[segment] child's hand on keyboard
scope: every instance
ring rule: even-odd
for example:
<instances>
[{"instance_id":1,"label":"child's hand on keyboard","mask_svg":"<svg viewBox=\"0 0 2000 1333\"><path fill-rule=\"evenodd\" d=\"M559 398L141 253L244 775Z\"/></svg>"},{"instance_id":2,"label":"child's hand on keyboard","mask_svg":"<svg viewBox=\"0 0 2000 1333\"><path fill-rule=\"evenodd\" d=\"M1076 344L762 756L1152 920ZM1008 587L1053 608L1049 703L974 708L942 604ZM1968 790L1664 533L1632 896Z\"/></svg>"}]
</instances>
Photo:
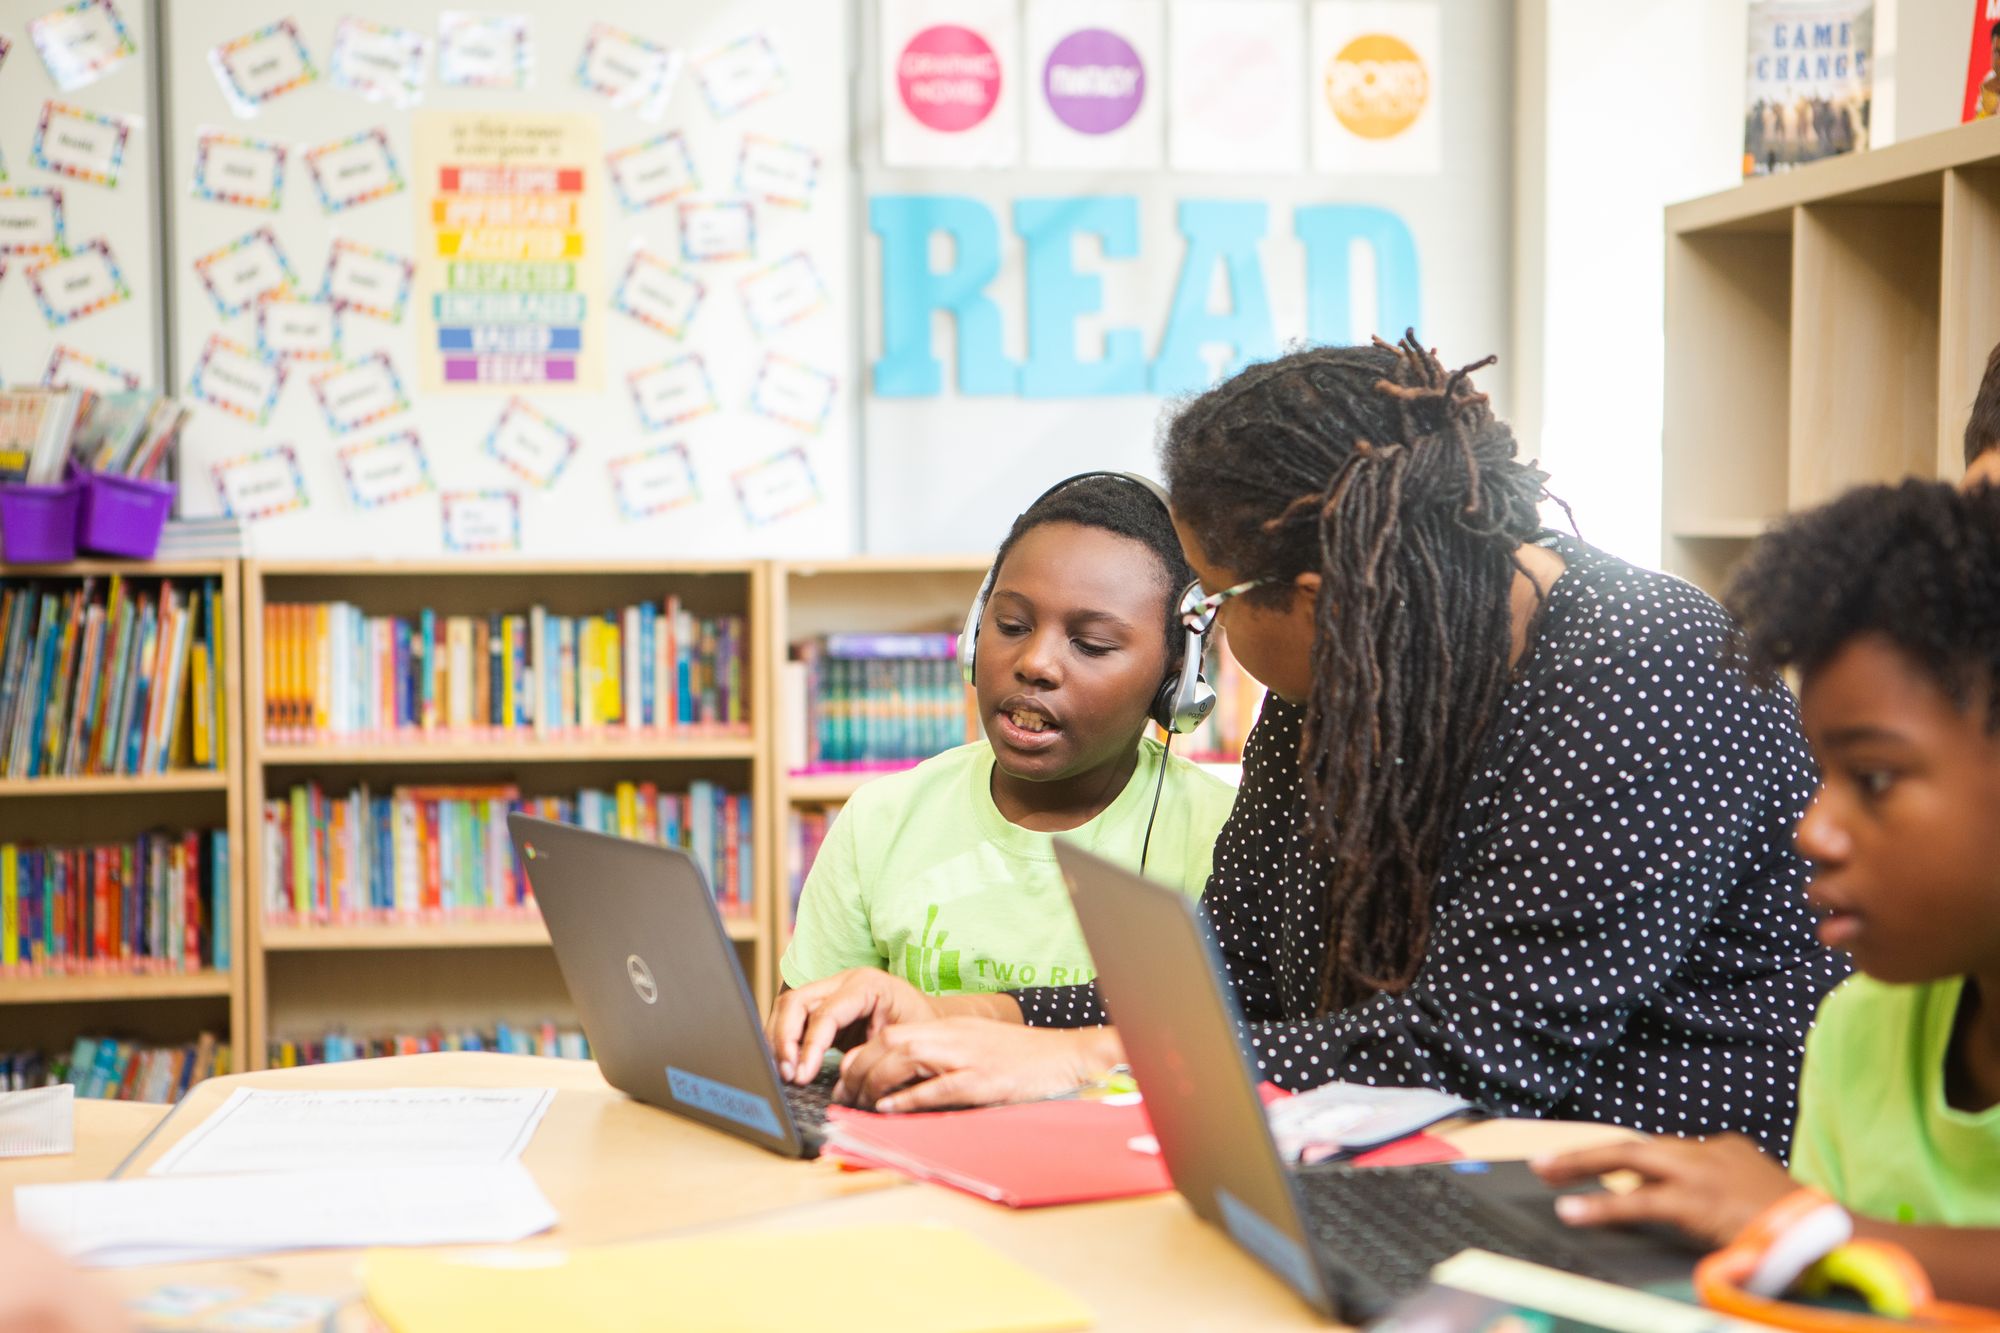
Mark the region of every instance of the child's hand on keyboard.
<instances>
[{"instance_id":1,"label":"child's hand on keyboard","mask_svg":"<svg viewBox=\"0 0 2000 1333\"><path fill-rule=\"evenodd\" d=\"M1726 1134L1707 1140L1637 1139L1533 1161L1532 1166L1546 1182L1557 1187L1616 1171L1635 1171L1642 1184L1628 1192L1569 1195L1557 1200L1558 1214L1571 1225L1667 1223L1709 1247L1726 1246L1751 1220L1799 1186L1747 1138Z\"/></svg>"}]
</instances>

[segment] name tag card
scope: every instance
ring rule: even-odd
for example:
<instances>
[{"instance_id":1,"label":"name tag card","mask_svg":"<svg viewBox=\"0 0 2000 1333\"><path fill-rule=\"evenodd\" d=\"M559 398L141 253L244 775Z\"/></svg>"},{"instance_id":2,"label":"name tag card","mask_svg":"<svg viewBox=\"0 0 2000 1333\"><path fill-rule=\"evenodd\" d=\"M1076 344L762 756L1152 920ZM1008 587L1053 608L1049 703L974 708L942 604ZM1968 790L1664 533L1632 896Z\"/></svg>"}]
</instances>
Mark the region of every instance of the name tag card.
<instances>
[{"instance_id":1,"label":"name tag card","mask_svg":"<svg viewBox=\"0 0 2000 1333\"><path fill-rule=\"evenodd\" d=\"M95 82L137 51L136 43L110 0L80 0L73 4L29 21L28 32L47 70L59 88L69 92Z\"/></svg>"},{"instance_id":2,"label":"name tag card","mask_svg":"<svg viewBox=\"0 0 2000 1333\"><path fill-rule=\"evenodd\" d=\"M102 394L137 390L141 383L139 375L121 368L106 360L93 358L73 348L56 344L40 383L49 388L79 388Z\"/></svg>"},{"instance_id":3,"label":"name tag card","mask_svg":"<svg viewBox=\"0 0 2000 1333\"><path fill-rule=\"evenodd\" d=\"M31 149L31 160L36 166L53 173L115 189L132 127L128 118L111 113L98 112L51 101L43 104Z\"/></svg>"},{"instance_id":4,"label":"name tag card","mask_svg":"<svg viewBox=\"0 0 2000 1333\"><path fill-rule=\"evenodd\" d=\"M801 252L741 279L739 289L745 311L754 330L762 336L768 336L827 307L828 301L826 290L809 255Z\"/></svg>"},{"instance_id":5,"label":"name tag card","mask_svg":"<svg viewBox=\"0 0 2000 1333\"><path fill-rule=\"evenodd\" d=\"M579 86L607 97L613 105L637 107L645 117L657 117L662 111L678 72L681 57L675 51L605 23L594 23L576 69Z\"/></svg>"},{"instance_id":6,"label":"name tag card","mask_svg":"<svg viewBox=\"0 0 2000 1333\"><path fill-rule=\"evenodd\" d=\"M195 260L192 266L222 317L231 318L247 310L262 297L288 295L296 286L294 274L273 232L267 227L259 227L226 245Z\"/></svg>"},{"instance_id":7,"label":"name tag card","mask_svg":"<svg viewBox=\"0 0 2000 1333\"><path fill-rule=\"evenodd\" d=\"M208 130L197 135L193 190L197 198L249 208L276 210L280 205L287 149L281 144Z\"/></svg>"},{"instance_id":8,"label":"name tag card","mask_svg":"<svg viewBox=\"0 0 2000 1333\"><path fill-rule=\"evenodd\" d=\"M767 353L759 367L751 392L750 405L754 412L808 433L819 433L832 411L837 397L838 381L836 377L795 360L773 353Z\"/></svg>"},{"instance_id":9,"label":"name tag card","mask_svg":"<svg viewBox=\"0 0 2000 1333\"><path fill-rule=\"evenodd\" d=\"M732 473L732 480L746 523L753 527L765 526L813 507L822 501L819 487L803 448L791 448L758 464Z\"/></svg>"},{"instance_id":10,"label":"name tag card","mask_svg":"<svg viewBox=\"0 0 2000 1333\"><path fill-rule=\"evenodd\" d=\"M330 430L337 435L350 433L409 408L409 402L387 354L378 352L370 357L317 374L309 381Z\"/></svg>"},{"instance_id":11,"label":"name tag card","mask_svg":"<svg viewBox=\"0 0 2000 1333\"><path fill-rule=\"evenodd\" d=\"M95 240L61 258L46 258L27 269L27 278L45 319L53 327L59 327L130 299L131 292L105 241Z\"/></svg>"},{"instance_id":12,"label":"name tag card","mask_svg":"<svg viewBox=\"0 0 2000 1333\"><path fill-rule=\"evenodd\" d=\"M410 295L414 272L414 262L391 252L369 248L344 240L333 241L320 296L342 310L394 323L400 322Z\"/></svg>"},{"instance_id":13,"label":"name tag card","mask_svg":"<svg viewBox=\"0 0 2000 1333\"><path fill-rule=\"evenodd\" d=\"M693 64L705 98L713 114L719 117L729 116L782 90L785 85L785 73L774 44L762 34L750 34L731 43L715 48L696 57Z\"/></svg>"},{"instance_id":14,"label":"name tag card","mask_svg":"<svg viewBox=\"0 0 2000 1333\"><path fill-rule=\"evenodd\" d=\"M691 262L724 262L752 259L755 255L755 212L749 204L737 202L682 203L678 210L683 258Z\"/></svg>"},{"instance_id":15,"label":"name tag card","mask_svg":"<svg viewBox=\"0 0 2000 1333\"><path fill-rule=\"evenodd\" d=\"M672 131L641 143L607 154L608 175L614 191L626 212L633 212L652 207L699 189L699 179L685 137L678 131Z\"/></svg>"},{"instance_id":16,"label":"name tag card","mask_svg":"<svg viewBox=\"0 0 2000 1333\"><path fill-rule=\"evenodd\" d=\"M700 497L688 450L681 444L668 444L652 450L611 460L607 467L621 513L627 520L636 520L683 507L698 501Z\"/></svg>"},{"instance_id":17,"label":"name tag card","mask_svg":"<svg viewBox=\"0 0 2000 1333\"><path fill-rule=\"evenodd\" d=\"M772 204L803 209L810 207L817 183L820 155L811 148L757 134L746 134L739 154L736 187L739 193Z\"/></svg>"},{"instance_id":18,"label":"name tag card","mask_svg":"<svg viewBox=\"0 0 2000 1333\"><path fill-rule=\"evenodd\" d=\"M671 337L682 338L692 322L704 295L703 284L681 270L673 267L648 252L637 251L628 265L611 302L612 307Z\"/></svg>"},{"instance_id":19,"label":"name tag card","mask_svg":"<svg viewBox=\"0 0 2000 1333\"><path fill-rule=\"evenodd\" d=\"M308 498L296 453L290 444L282 444L217 463L210 469L225 515L250 520L259 520L307 508Z\"/></svg>"},{"instance_id":20,"label":"name tag card","mask_svg":"<svg viewBox=\"0 0 2000 1333\"><path fill-rule=\"evenodd\" d=\"M374 440L343 445L336 452L354 504L359 508L371 509L413 498L436 489L418 435L411 431L400 431Z\"/></svg>"},{"instance_id":21,"label":"name tag card","mask_svg":"<svg viewBox=\"0 0 2000 1333\"><path fill-rule=\"evenodd\" d=\"M259 353L285 366L294 361L315 361L330 362L340 360L341 340L336 308L330 302L278 296L260 301L257 306L257 337Z\"/></svg>"},{"instance_id":22,"label":"name tag card","mask_svg":"<svg viewBox=\"0 0 2000 1333\"><path fill-rule=\"evenodd\" d=\"M445 544L448 550L467 553L519 550L521 539L519 496L506 490L444 492L441 497Z\"/></svg>"},{"instance_id":23,"label":"name tag card","mask_svg":"<svg viewBox=\"0 0 2000 1333\"><path fill-rule=\"evenodd\" d=\"M484 442L486 452L532 485L544 490L553 486L580 446L579 438L517 397L510 400Z\"/></svg>"},{"instance_id":24,"label":"name tag card","mask_svg":"<svg viewBox=\"0 0 2000 1333\"><path fill-rule=\"evenodd\" d=\"M331 214L402 191L406 185L383 130L371 129L338 141L308 149L303 153L324 209Z\"/></svg>"},{"instance_id":25,"label":"name tag card","mask_svg":"<svg viewBox=\"0 0 2000 1333\"><path fill-rule=\"evenodd\" d=\"M254 117L268 101L316 81L319 77L293 21L286 17L210 50L209 60L226 97L239 117Z\"/></svg>"},{"instance_id":26,"label":"name tag card","mask_svg":"<svg viewBox=\"0 0 2000 1333\"><path fill-rule=\"evenodd\" d=\"M372 101L388 101L401 108L420 101L429 41L422 33L350 17L344 17L337 26L330 64L331 81Z\"/></svg>"},{"instance_id":27,"label":"name tag card","mask_svg":"<svg viewBox=\"0 0 2000 1333\"><path fill-rule=\"evenodd\" d=\"M282 390L285 371L283 364L260 356L254 349L219 335L210 336L190 378L190 395L221 411L258 426L266 425Z\"/></svg>"},{"instance_id":28,"label":"name tag card","mask_svg":"<svg viewBox=\"0 0 2000 1333\"><path fill-rule=\"evenodd\" d=\"M698 354L689 354L661 364L632 372L627 378L640 421L649 430L662 429L720 410L703 358Z\"/></svg>"},{"instance_id":29,"label":"name tag card","mask_svg":"<svg viewBox=\"0 0 2000 1333\"><path fill-rule=\"evenodd\" d=\"M440 41L437 66L440 82L453 86L521 89L527 86L531 59L528 17L518 14L494 15L449 11L439 17Z\"/></svg>"},{"instance_id":30,"label":"name tag card","mask_svg":"<svg viewBox=\"0 0 2000 1333\"><path fill-rule=\"evenodd\" d=\"M0 188L0 254L28 254L55 257L64 250L65 238L61 190L51 187L21 187L17 188Z\"/></svg>"}]
</instances>

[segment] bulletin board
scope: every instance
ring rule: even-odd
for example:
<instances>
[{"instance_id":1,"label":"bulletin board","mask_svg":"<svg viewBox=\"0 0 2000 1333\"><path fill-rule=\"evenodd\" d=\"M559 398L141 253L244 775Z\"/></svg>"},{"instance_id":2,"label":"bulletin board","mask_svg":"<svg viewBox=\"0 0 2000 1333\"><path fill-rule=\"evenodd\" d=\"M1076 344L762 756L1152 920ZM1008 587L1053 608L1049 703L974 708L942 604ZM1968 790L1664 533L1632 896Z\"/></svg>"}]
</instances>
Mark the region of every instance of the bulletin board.
<instances>
[{"instance_id":1,"label":"bulletin board","mask_svg":"<svg viewBox=\"0 0 2000 1333\"><path fill-rule=\"evenodd\" d=\"M576 6L533 0L469 12L432 0L164 0L175 385L194 408L183 442L182 508L188 514L236 513L252 520L259 555L392 557L440 553L656 557L790 556L846 552L856 544L848 6L821 0L681 0L669 5Z\"/></svg>"},{"instance_id":2,"label":"bulletin board","mask_svg":"<svg viewBox=\"0 0 2000 1333\"><path fill-rule=\"evenodd\" d=\"M127 0L78 8L64 0L0 0L0 211L0 377L7 385L59 384L111 390L161 385L164 308L159 282L159 198L154 167L154 35L148 5Z\"/></svg>"}]
</instances>

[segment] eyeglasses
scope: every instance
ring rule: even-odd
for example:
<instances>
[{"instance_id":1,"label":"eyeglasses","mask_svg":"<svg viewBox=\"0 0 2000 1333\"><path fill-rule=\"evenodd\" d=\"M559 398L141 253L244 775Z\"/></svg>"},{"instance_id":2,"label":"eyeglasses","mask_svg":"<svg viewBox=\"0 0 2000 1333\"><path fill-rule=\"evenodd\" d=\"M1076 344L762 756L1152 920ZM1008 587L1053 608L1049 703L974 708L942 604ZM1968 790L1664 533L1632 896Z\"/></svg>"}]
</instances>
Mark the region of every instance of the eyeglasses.
<instances>
[{"instance_id":1,"label":"eyeglasses","mask_svg":"<svg viewBox=\"0 0 2000 1333\"><path fill-rule=\"evenodd\" d=\"M1231 599L1271 581L1268 577L1246 581L1212 594L1206 593L1198 582L1188 585L1179 606L1179 614L1183 624L1190 630L1198 634L1205 634L1211 627L1221 607Z\"/></svg>"}]
</instances>

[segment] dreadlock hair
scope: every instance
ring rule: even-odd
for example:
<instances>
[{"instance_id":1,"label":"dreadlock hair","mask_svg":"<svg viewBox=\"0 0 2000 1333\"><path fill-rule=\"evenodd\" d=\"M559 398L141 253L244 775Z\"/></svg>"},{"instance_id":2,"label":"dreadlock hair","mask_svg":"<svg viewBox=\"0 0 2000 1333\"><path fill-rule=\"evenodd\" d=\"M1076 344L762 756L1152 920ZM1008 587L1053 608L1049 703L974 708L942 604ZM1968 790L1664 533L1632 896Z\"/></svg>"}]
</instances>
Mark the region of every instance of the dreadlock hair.
<instances>
[{"instance_id":1,"label":"dreadlock hair","mask_svg":"<svg viewBox=\"0 0 2000 1333\"><path fill-rule=\"evenodd\" d=\"M1154 555L1156 579L1162 598L1161 626L1166 645L1168 671L1178 671L1185 635L1178 612L1180 594L1196 577L1186 559L1168 512L1153 493L1131 479L1101 472L1071 480L1039 499L1017 518L1000 545L991 566L996 580L1007 556L1020 539L1035 528L1054 523L1065 523L1107 531L1141 543Z\"/></svg>"},{"instance_id":2,"label":"dreadlock hair","mask_svg":"<svg viewBox=\"0 0 2000 1333\"><path fill-rule=\"evenodd\" d=\"M1183 406L1167 427L1161 453L1176 514L1205 550L1224 555L1235 577L1270 581L1244 597L1267 607L1285 606L1299 573L1319 574L1311 680L1301 747L1311 843L1329 866L1323 894L1330 934L1319 999L1322 1015L1410 984L1425 952L1431 891L1480 745L1511 675L1513 578L1522 571L1515 550L1539 533L1544 474L1517 460L1515 439L1468 377L1495 357L1449 372L1410 333L1397 346L1312 347L1249 368Z\"/></svg>"},{"instance_id":3,"label":"dreadlock hair","mask_svg":"<svg viewBox=\"0 0 2000 1333\"><path fill-rule=\"evenodd\" d=\"M1731 639L1730 655L1762 684L1790 667L1808 678L1855 638L1870 633L1885 637L1966 712L1983 705L1988 732L2000 732L2000 486L1961 492L1940 482L1911 481L1858 488L1821 507L1795 515L1758 541L1731 581L1725 603L1742 627Z\"/></svg>"},{"instance_id":4,"label":"dreadlock hair","mask_svg":"<svg viewBox=\"0 0 2000 1333\"><path fill-rule=\"evenodd\" d=\"M1968 467L1982 454L2000 444L2000 344L1997 344L1990 354L1969 415L1963 438L1964 462Z\"/></svg>"}]
</instances>

